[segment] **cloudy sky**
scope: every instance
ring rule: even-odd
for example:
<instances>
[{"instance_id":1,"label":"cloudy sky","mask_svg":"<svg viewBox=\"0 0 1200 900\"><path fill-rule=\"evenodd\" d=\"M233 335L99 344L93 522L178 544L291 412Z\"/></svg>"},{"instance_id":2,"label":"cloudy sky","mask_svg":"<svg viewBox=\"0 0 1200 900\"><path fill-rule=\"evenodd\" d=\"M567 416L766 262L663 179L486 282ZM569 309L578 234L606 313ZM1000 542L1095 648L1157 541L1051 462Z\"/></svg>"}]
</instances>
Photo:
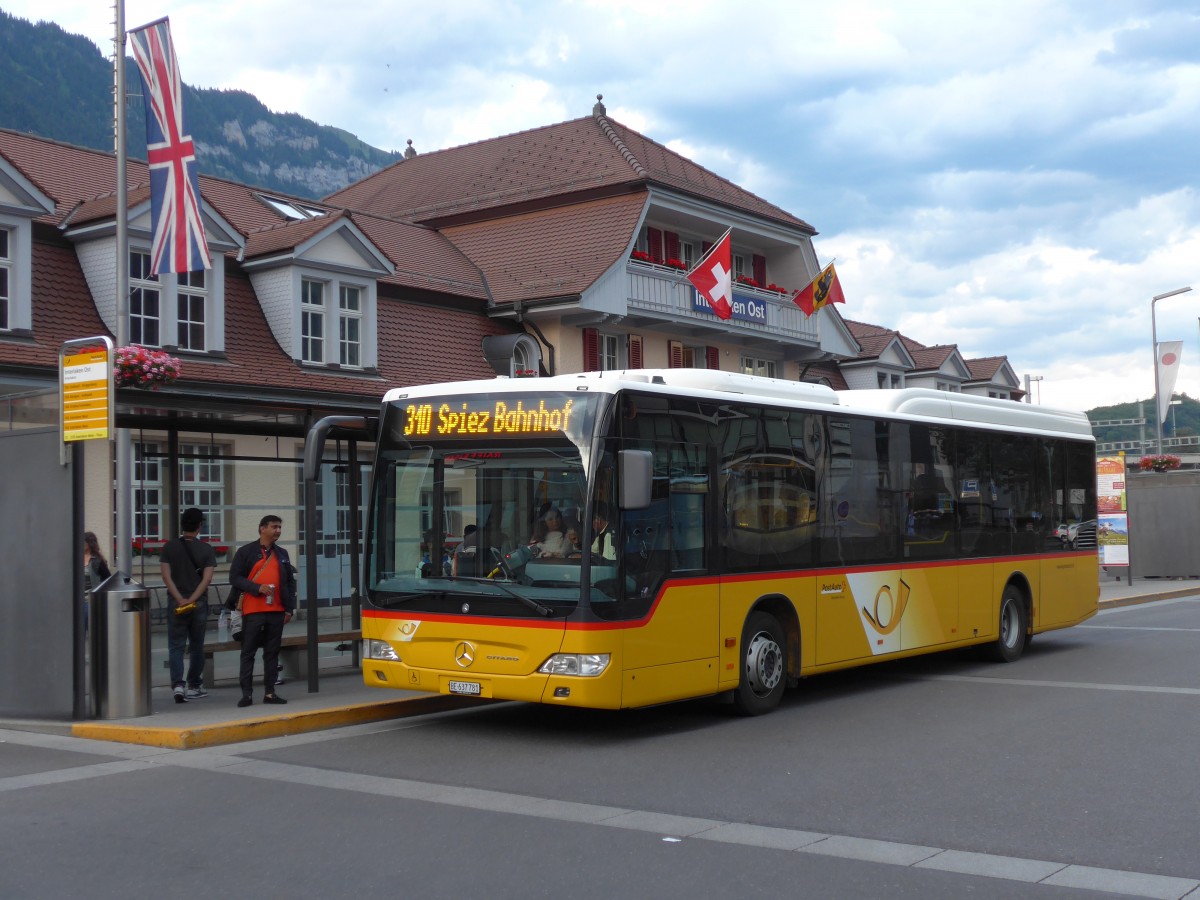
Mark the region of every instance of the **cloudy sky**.
<instances>
[{"instance_id":1,"label":"cloudy sky","mask_svg":"<svg viewBox=\"0 0 1200 900\"><path fill-rule=\"evenodd\" d=\"M127 28L169 15L184 80L199 87L244 89L271 107L344 128L379 148L429 151L586 115L601 92L609 115L814 224L820 261L836 258L847 299L846 317L891 326L926 344L955 343L967 357L1007 355L1019 375L1041 376L1032 391L1042 403L1083 408L1153 396L1152 296L1194 284L1196 291L1154 303L1159 339L1185 341L1178 389L1200 397L1200 62L1200 6L1193 0L892 0L684 2L450 0L443 4L398 0L330 4L324 0L125 0ZM0 9L34 21L46 17L112 52L113 10L104 0L0 0Z\"/></svg>"}]
</instances>

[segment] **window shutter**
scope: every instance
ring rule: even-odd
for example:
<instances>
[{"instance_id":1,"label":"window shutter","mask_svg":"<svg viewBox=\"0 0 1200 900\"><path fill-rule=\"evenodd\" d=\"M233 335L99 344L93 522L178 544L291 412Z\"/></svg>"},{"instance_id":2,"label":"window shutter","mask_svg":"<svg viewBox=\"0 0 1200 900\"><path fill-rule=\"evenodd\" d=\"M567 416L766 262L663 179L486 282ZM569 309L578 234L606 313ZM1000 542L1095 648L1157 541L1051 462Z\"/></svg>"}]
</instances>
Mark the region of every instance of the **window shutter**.
<instances>
[{"instance_id":1,"label":"window shutter","mask_svg":"<svg viewBox=\"0 0 1200 900\"><path fill-rule=\"evenodd\" d=\"M664 233L666 246L666 259L674 258L678 260L680 252L680 241L678 233L668 231Z\"/></svg>"},{"instance_id":2,"label":"window shutter","mask_svg":"<svg viewBox=\"0 0 1200 900\"><path fill-rule=\"evenodd\" d=\"M639 369L643 368L643 345L641 335L630 334L628 337L628 367L631 369Z\"/></svg>"},{"instance_id":3,"label":"window shutter","mask_svg":"<svg viewBox=\"0 0 1200 900\"><path fill-rule=\"evenodd\" d=\"M766 276L766 260L764 256L754 254L752 258L753 273L753 277L760 287L766 287L767 283Z\"/></svg>"},{"instance_id":4,"label":"window shutter","mask_svg":"<svg viewBox=\"0 0 1200 900\"><path fill-rule=\"evenodd\" d=\"M720 370L720 359L719 348L712 346L707 346L705 349L706 367L709 369Z\"/></svg>"},{"instance_id":5,"label":"window shutter","mask_svg":"<svg viewBox=\"0 0 1200 900\"><path fill-rule=\"evenodd\" d=\"M590 372L600 370L598 330L594 328L583 328L583 345L584 371Z\"/></svg>"},{"instance_id":6,"label":"window shutter","mask_svg":"<svg viewBox=\"0 0 1200 900\"><path fill-rule=\"evenodd\" d=\"M661 262L663 255L663 233L660 229L649 227L647 228L648 246L648 252L655 262Z\"/></svg>"},{"instance_id":7,"label":"window shutter","mask_svg":"<svg viewBox=\"0 0 1200 900\"><path fill-rule=\"evenodd\" d=\"M713 243L705 240L702 244L702 255L708 252L713 247Z\"/></svg>"},{"instance_id":8,"label":"window shutter","mask_svg":"<svg viewBox=\"0 0 1200 900\"><path fill-rule=\"evenodd\" d=\"M669 358L669 368L683 368L683 346L681 342L672 340L668 342Z\"/></svg>"}]
</instances>

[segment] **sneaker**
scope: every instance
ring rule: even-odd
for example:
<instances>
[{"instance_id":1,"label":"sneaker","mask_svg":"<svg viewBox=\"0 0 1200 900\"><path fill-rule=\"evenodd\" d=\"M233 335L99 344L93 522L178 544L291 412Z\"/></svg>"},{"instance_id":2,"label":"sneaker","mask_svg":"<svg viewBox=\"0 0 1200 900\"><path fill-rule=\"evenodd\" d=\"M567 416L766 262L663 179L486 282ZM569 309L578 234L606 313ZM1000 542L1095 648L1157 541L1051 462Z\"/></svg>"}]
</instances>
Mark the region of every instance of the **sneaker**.
<instances>
[{"instance_id":1,"label":"sneaker","mask_svg":"<svg viewBox=\"0 0 1200 900\"><path fill-rule=\"evenodd\" d=\"M252 698L247 696L243 696L237 703L238 708L243 708L252 705Z\"/></svg>"},{"instance_id":2,"label":"sneaker","mask_svg":"<svg viewBox=\"0 0 1200 900\"><path fill-rule=\"evenodd\" d=\"M185 689L183 685L176 685L173 690L174 698L176 703L182 703L186 702L187 698L185 694Z\"/></svg>"},{"instance_id":3,"label":"sneaker","mask_svg":"<svg viewBox=\"0 0 1200 900\"><path fill-rule=\"evenodd\" d=\"M264 695L263 702L265 704L286 704L288 701L276 694Z\"/></svg>"},{"instance_id":4,"label":"sneaker","mask_svg":"<svg viewBox=\"0 0 1200 900\"><path fill-rule=\"evenodd\" d=\"M188 688L185 694L185 700L192 700L207 698L208 694L206 688L202 685L192 688Z\"/></svg>"}]
</instances>

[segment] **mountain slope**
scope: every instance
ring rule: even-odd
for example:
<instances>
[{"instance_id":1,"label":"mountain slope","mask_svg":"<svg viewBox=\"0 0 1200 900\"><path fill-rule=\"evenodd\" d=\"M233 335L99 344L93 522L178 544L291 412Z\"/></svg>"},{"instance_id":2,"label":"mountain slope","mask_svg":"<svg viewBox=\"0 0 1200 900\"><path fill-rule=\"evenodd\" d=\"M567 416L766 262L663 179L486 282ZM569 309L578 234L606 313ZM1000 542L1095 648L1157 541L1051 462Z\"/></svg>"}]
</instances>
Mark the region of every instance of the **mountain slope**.
<instances>
[{"instance_id":1,"label":"mountain slope","mask_svg":"<svg viewBox=\"0 0 1200 900\"><path fill-rule=\"evenodd\" d=\"M319 125L298 115L274 113L245 91L197 89L184 85L184 105L196 147L200 172L302 197L321 198L395 161L398 155L369 146L342 129ZM113 149L112 64L85 36L69 35L54 23L32 23L0 11L0 122L0 126L106 152ZM127 151L131 157L145 159L145 126L141 79L132 60L127 64Z\"/></svg>"}]
</instances>

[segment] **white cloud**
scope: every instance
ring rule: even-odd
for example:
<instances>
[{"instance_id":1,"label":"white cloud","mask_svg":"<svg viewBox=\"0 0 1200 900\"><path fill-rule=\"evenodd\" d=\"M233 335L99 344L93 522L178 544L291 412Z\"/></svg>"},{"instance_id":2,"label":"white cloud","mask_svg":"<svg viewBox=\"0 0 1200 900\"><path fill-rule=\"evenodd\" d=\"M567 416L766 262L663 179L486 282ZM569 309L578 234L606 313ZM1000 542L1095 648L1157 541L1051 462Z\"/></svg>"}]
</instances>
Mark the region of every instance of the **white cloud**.
<instances>
[{"instance_id":1,"label":"white cloud","mask_svg":"<svg viewBox=\"0 0 1200 900\"><path fill-rule=\"evenodd\" d=\"M1186 340L1179 388L1200 396L1200 194L1195 186L1195 147L1200 137L1200 67L1193 59L1200 18L1170 4L1081 0L1015 0L1002 6L946 0L901 5L885 0L817 4L756 0L733 7L717 0L559 0L464 0L438 5L361 0L351 14L312 0L260 0L251 6L220 0L126 0L126 22L133 27L169 13L185 80L194 85L246 89L272 107L341 127L384 149L401 150L408 138L423 153L586 115L601 92L609 115L815 225L818 258L835 258L847 293L846 316L899 328L924 343L957 343L968 356L1008 355L1018 373L1040 374L1042 401L1083 408L1152 394L1149 297L1194 282L1198 291L1156 305L1160 338ZM50 15L66 29L111 47L111 7L88 0L57 0ZM35 19L47 13L43 2L0 0L9 13Z\"/></svg>"}]
</instances>

